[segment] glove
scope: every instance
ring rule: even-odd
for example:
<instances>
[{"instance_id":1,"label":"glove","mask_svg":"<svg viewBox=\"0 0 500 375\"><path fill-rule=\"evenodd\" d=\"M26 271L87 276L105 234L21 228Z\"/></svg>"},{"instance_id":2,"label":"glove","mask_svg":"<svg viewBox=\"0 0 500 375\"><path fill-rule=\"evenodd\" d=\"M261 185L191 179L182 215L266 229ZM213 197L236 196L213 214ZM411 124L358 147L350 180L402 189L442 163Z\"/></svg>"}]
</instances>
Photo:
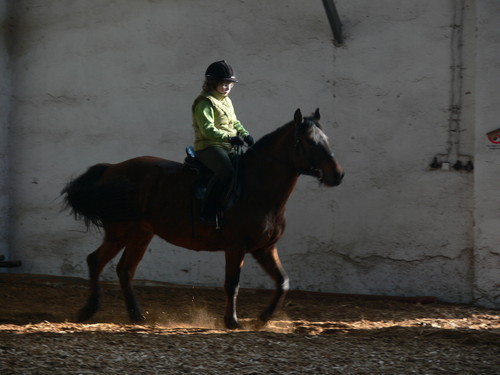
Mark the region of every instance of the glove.
<instances>
[{"instance_id":1,"label":"glove","mask_svg":"<svg viewBox=\"0 0 500 375\"><path fill-rule=\"evenodd\" d=\"M244 142L243 138L239 136L234 136L236 137L230 137L229 139L229 143L233 146L243 146L244 144Z\"/></svg>"},{"instance_id":2,"label":"glove","mask_svg":"<svg viewBox=\"0 0 500 375\"><path fill-rule=\"evenodd\" d=\"M252 147L254 144L255 143L253 137L249 134L244 137L244 139L245 143L249 146L247 147Z\"/></svg>"}]
</instances>

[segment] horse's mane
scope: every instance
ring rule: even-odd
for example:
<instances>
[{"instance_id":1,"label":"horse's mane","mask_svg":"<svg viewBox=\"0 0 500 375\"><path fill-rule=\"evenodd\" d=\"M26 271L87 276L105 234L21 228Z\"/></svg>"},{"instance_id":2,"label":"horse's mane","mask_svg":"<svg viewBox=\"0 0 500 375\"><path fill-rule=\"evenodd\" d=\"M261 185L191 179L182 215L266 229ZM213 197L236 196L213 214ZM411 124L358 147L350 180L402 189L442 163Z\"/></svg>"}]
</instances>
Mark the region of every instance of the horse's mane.
<instances>
[{"instance_id":1,"label":"horse's mane","mask_svg":"<svg viewBox=\"0 0 500 375\"><path fill-rule=\"evenodd\" d=\"M290 121L290 122L265 135L257 141L256 142L252 147L253 150L258 150L266 147L273 142L276 137L277 136L284 132L292 125L293 125L293 121Z\"/></svg>"},{"instance_id":2,"label":"horse's mane","mask_svg":"<svg viewBox=\"0 0 500 375\"><path fill-rule=\"evenodd\" d=\"M314 121L312 117L305 117L303 123L299 126L298 133L305 132L310 132L310 136L314 141L318 142L321 138L328 139L324 133L320 124ZM274 140L277 136L280 137L282 133L288 131L289 127L294 126L294 122L290 121L273 131L265 135L261 138L253 145L252 149L255 151L259 150L263 148L267 148Z\"/></svg>"}]
</instances>

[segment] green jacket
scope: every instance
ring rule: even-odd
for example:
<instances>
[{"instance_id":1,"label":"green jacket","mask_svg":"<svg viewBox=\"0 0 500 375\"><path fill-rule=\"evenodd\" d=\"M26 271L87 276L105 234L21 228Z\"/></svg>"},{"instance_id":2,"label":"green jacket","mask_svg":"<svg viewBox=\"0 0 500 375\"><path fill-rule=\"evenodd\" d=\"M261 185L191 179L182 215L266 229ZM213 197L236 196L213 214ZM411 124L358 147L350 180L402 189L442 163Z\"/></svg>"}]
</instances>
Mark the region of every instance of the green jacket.
<instances>
[{"instance_id":1,"label":"green jacket","mask_svg":"<svg viewBox=\"0 0 500 375\"><path fill-rule=\"evenodd\" d=\"M237 119L232 103L229 97L224 97L216 92L212 93L202 92L195 100L192 107L193 123L194 131L195 135L194 146L195 151L199 151L211 146L219 146L231 151L232 146L229 142L229 138L239 135L243 137L250 134Z\"/></svg>"}]
</instances>

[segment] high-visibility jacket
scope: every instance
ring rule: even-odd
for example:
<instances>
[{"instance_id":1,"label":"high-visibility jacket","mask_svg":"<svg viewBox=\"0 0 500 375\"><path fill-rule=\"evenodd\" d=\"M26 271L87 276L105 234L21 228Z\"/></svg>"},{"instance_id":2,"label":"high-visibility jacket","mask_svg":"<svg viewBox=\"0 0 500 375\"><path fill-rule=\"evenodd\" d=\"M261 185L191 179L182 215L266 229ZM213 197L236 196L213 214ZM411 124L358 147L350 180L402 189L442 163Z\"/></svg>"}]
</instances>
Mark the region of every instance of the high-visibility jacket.
<instances>
[{"instance_id":1,"label":"high-visibility jacket","mask_svg":"<svg viewBox=\"0 0 500 375\"><path fill-rule=\"evenodd\" d=\"M210 146L219 146L231 151L232 146L229 142L229 138L239 135L243 137L249 134L237 118L230 98L215 92L210 93L202 92L195 100L192 107L193 124L195 136L194 145L195 152Z\"/></svg>"}]
</instances>

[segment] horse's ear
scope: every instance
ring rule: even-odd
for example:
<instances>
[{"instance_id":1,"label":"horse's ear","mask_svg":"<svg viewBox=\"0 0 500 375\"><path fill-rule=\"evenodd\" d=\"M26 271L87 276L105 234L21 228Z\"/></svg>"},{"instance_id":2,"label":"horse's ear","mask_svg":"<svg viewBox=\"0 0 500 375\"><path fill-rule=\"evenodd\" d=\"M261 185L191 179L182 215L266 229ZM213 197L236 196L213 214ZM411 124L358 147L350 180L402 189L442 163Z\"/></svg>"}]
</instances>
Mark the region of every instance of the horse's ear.
<instances>
[{"instance_id":1,"label":"horse's ear","mask_svg":"<svg viewBox=\"0 0 500 375\"><path fill-rule=\"evenodd\" d=\"M294 117L294 121L296 126L298 126L303 123L302 122L303 118L300 109L297 109L295 112Z\"/></svg>"},{"instance_id":2,"label":"horse's ear","mask_svg":"<svg viewBox=\"0 0 500 375\"><path fill-rule=\"evenodd\" d=\"M313 118L315 121L319 121L320 119L320 115L319 108L317 108L313 116Z\"/></svg>"}]
</instances>

